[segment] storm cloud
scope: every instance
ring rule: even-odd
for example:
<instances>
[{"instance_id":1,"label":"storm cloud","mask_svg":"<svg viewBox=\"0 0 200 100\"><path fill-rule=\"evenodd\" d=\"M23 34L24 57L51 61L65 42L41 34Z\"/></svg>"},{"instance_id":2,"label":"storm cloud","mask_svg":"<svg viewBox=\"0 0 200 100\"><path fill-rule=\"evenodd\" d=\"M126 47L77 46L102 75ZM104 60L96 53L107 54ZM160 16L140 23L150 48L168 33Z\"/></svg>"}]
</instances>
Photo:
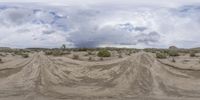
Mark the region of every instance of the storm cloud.
<instances>
[{"instance_id":1,"label":"storm cloud","mask_svg":"<svg viewBox=\"0 0 200 100\"><path fill-rule=\"evenodd\" d=\"M177 7L172 8L168 7L148 6L141 5L139 6L135 6L119 7L107 5L83 6L78 7L76 6L63 6L41 5L36 4L28 5L22 3L18 4L13 4L5 3L0 5L0 46L21 47L58 47L63 44L65 44L69 47L92 47L113 46L128 47L137 47L141 48L150 47L167 47L171 45L176 45L180 47L189 47L200 46L200 42L198 41L200 37L199 33L200 17L200 5L184 5Z\"/></svg>"}]
</instances>

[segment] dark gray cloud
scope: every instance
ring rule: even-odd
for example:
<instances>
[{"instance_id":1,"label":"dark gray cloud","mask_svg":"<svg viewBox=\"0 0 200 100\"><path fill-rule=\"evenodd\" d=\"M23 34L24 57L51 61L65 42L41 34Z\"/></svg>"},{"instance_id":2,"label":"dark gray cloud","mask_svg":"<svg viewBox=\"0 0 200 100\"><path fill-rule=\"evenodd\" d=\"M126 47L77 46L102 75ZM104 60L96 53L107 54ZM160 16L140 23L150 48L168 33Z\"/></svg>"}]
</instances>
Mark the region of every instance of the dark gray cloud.
<instances>
[{"instance_id":1,"label":"dark gray cloud","mask_svg":"<svg viewBox=\"0 0 200 100\"><path fill-rule=\"evenodd\" d=\"M138 43L143 43L147 44L151 43L158 42L160 38L160 35L156 32L151 32L148 34L140 34L134 37L136 38Z\"/></svg>"},{"instance_id":2,"label":"dark gray cloud","mask_svg":"<svg viewBox=\"0 0 200 100\"><path fill-rule=\"evenodd\" d=\"M200 37L199 32L200 19L199 6L192 6L175 8L171 9L169 8L149 7L151 6L143 7L113 7L101 5L102 6L82 7L58 7L35 5L31 5L30 7L25 5L21 6L13 6L6 4L10 6L0 5L0 31L1 29L0 38L0 43L12 41L10 43L18 45L25 42L29 45L38 46L59 46L62 44L66 44L70 47L97 47L108 44L112 46L113 45L129 45L133 47L140 45L142 45L138 47L147 47L151 46L164 47L172 44L173 42L180 46L181 42L175 42L185 40L183 41L198 40ZM20 32L20 36L25 38L18 39ZM184 44L188 44L184 42Z\"/></svg>"},{"instance_id":3,"label":"dark gray cloud","mask_svg":"<svg viewBox=\"0 0 200 100\"><path fill-rule=\"evenodd\" d=\"M130 23L127 23L123 24L119 24L119 28L123 29L122 30L130 32L137 31L143 32L143 31L147 30L147 27L141 26L135 26Z\"/></svg>"}]
</instances>

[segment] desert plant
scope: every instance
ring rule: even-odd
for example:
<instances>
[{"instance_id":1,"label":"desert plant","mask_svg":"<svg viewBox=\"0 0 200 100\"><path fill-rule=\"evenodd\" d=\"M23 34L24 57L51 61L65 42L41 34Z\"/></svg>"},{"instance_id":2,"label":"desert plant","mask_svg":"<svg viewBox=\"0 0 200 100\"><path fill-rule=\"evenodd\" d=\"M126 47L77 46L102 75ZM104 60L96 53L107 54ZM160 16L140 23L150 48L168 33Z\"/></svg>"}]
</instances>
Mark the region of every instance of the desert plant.
<instances>
[{"instance_id":1,"label":"desert plant","mask_svg":"<svg viewBox=\"0 0 200 100\"><path fill-rule=\"evenodd\" d=\"M111 55L111 54L108 50L104 49L102 50L100 50L97 55L99 56L97 57L110 57Z\"/></svg>"},{"instance_id":2,"label":"desert plant","mask_svg":"<svg viewBox=\"0 0 200 100\"><path fill-rule=\"evenodd\" d=\"M59 50L56 50L52 52L52 55L55 56L62 56L64 53L63 52Z\"/></svg>"},{"instance_id":3,"label":"desert plant","mask_svg":"<svg viewBox=\"0 0 200 100\"><path fill-rule=\"evenodd\" d=\"M100 59L102 62L104 60L102 56Z\"/></svg>"},{"instance_id":4,"label":"desert plant","mask_svg":"<svg viewBox=\"0 0 200 100\"><path fill-rule=\"evenodd\" d=\"M175 62L177 61L173 58L172 57L172 62L176 63Z\"/></svg>"},{"instance_id":5,"label":"desert plant","mask_svg":"<svg viewBox=\"0 0 200 100\"><path fill-rule=\"evenodd\" d=\"M167 58L167 54L166 53L162 53L158 52L157 54L156 52L156 58L163 59Z\"/></svg>"},{"instance_id":6,"label":"desert plant","mask_svg":"<svg viewBox=\"0 0 200 100\"><path fill-rule=\"evenodd\" d=\"M61 47L62 50L65 50L66 49L66 45L64 43Z\"/></svg>"},{"instance_id":7,"label":"desert plant","mask_svg":"<svg viewBox=\"0 0 200 100\"><path fill-rule=\"evenodd\" d=\"M179 56L179 55L178 51L174 50L170 50L168 53L168 55L173 57L178 56Z\"/></svg>"},{"instance_id":8,"label":"desert plant","mask_svg":"<svg viewBox=\"0 0 200 100\"><path fill-rule=\"evenodd\" d=\"M190 55L190 57L196 57L196 54L193 52L191 52Z\"/></svg>"},{"instance_id":9,"label":"desert plant","mask_svg":"<svg viewBox=\"0 0 200 100\"><path fill-rule=\"evenodd\" d=\"M54 53L51 51L47 51L46 50L45 55L52 55Z\"/></svg>"},{"instance_id":10,"label":"desert plant","mask_svg":"<svg viewBox=\"0 0 200 100\"><path fill-rule=\"evenodd\" d=\"M122 54L120 54L119 53L118 58L123 58Z\"/></svg>"},{"instance_id":11,"label":"desert plant","mask_svg":"<svg viewBox=\"0 0 200 100\"><path fill-rule=\"evenodd\" d=\"M24 58L28 58L30 56L27 54L22 54L20 55Z\"/></svg>"},{"instance_id":12,"label":"desert plant","mask_svg":"<svg viewBox=\"0 0 200 100\"><path fill-rule=\"evenodd\" d=\"M89 54L87 55L93 55L93 52L91 51L86 52Z\"/></svg>"},{"instance_id":13,"label":"desert plant","mask_svg":"<svg viewBox=\"0 0 200 100\"><path fill-rule=\"evenodd\" d=\"M68 51L64 54L71 54L71 51Z\"/></svg>"},{"instance_id":14,"label":"desert plant","mask_svg":"<svg viewBox=\"0 0 200 100\"><path fill-rule=\"evenodd\" d=\"M92 57L89 57L88 60L91 61L93 60Z\"/></svg>"},{"instance_id":15,"label":"desert plant","mask_svg":"<svg viewBox=\"0 0 200 100\"><path fill-rule=\"evenodd\" d=\"M79 55L75 54L73 55L73 59L79 59Z\"/></svg>"},{"instance_id":16,"label":"desert plant","mask_svg":"<svg viewBox=\"0 0 200 100\"><path fill-rule=\"evenodd\" d=\"M126 52L126 55L130 56L132 53L130 50L127 54Z\"/></svg>"},{"instance_id":17,"label":"desert plant","mask_svg":"<svg viewBox=\"0 0 200 100\"><path fill-rule=\"evenodd\" d=\"M15 54L13 53L10 55L15 56Z\"/></svg>"}]
</instances>

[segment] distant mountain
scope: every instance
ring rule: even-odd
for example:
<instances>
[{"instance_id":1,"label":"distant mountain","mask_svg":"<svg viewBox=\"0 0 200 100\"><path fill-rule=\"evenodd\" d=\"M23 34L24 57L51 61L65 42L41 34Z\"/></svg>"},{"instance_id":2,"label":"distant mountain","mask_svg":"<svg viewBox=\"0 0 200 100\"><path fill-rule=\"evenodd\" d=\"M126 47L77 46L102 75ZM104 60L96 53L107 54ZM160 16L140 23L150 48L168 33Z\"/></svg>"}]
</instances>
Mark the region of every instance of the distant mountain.
<instances>
[{"instance_id":1,"label":"distant mountain","mask_svg":"<svg viewBox=\"0 0 200 100\"><path fill-rule=\"evenodd\" d=\"M170 46L169 49L174 50L179 49L175 46Z\"/></svg>"},{"instance_id":2,"label":"distant mountain","mask_svg":"<svg viewBox=\"0 0 200 100\"><path fill-rule=\"evenodd\" d=\"M190 49L200 50L200 47L195 47L197 48L192 48Z\"/></svg>"},{"instance_id":3,"label":"distant mountain","mask_svg":"<svg viewBox=\"0 0 200 100\"><path fill-rule=\"evenodd\" d=\"M7 47L0 47L0 50L12 49L11 48Z\"/></svg>"}]
</instances>

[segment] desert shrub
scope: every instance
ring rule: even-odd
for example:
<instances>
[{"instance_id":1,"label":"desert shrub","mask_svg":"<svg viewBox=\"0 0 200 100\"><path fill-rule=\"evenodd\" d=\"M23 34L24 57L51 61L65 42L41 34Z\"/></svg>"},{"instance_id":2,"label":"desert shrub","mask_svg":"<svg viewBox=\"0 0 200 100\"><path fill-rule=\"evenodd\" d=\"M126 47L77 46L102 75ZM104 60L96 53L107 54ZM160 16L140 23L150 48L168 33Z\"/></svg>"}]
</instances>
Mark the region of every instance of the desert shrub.
<instances>
[{"instance_id":1,"label":"desert shrub","mask_svg":"<svg viewBox=\"0 0 200 100\"><path fill-rule=\"evenodd\" d=\"M14 54L19 55L23 54L23 52L21 51L15 51Z\"/></svg>"},{"instance_id":2,"label":"desert shrub","mask_svg":"<svg viewBox=\"0 0 200 100\"><path fill-rule=\"evenodd\" d=\"M172 57L172 62L176 63L175 62L177 61L173 58Z\"/></svg>"},{"instance_id":3,"label":"desert shrub","mask_svg":"<svg viewBox=\"0 0 200 100\"><path fill-rule=\"evenodd\" d=\"M193 52L191 52L190 55L190 57L196 57L196 54Z\"/></svg>"},{"instance_id":4,"label":"desert shrub","mask_svg":"<svg viewBox=\"0 0 200 100\"><path fill-rule=\"evenodd\" d=\"M84 56L94 55L95 54L91 51L87 51L87 52Z\"/></svg>"},{"instance_id":5,"label":"desert shrub","mask_svg":"<svg viewBox=\"0 0 200 100\"><path fill-rule=\"evenodd\" d=\"M100 57L110 57L111 55L111 54L108 50L104 49L102 50L100 50L97 55Z\"/></svg>"},{"instance_id":6,"label":"desert shrub","mask_svg":"<svg viewBox=\"0 0 200 100\"><path fill-rule=\"evenodd\" d=\"M87 55L93 55L95 54L91 51L86 52L89 54Z\"/></svg>"},{"instance_id":7,"label":"desert shrub","mask_svg":"<svg viewBox=\"0 0 200 100\"><path fill-rule=\"evenodd\" d=\"M174 50L170 50L168 53L168 55L173 57L178 56L179 56L179 55L178 51Z\"/></svg>"},{"instance_id":8,"label":"desert shrub","mask_svg":"<svg viewBox=\"0 0 200 100\"><path fill-rule=\"evenodd\" d=\"M87 51L89 49L87 48L78 48L77 51Z\"/></svg>"},{"instance_id":9,"label":"desert shrub","mask_svg":"<svg viewBox=\"0 0 200 100\"><path fill-rule=\"evenodd\" d=\"M56 50L52 52L52 55L55 56L62 56L64 53L63 52L59 50Z\"/></svg>"},{"instance_id":10,"label":"desert shrub","mask_svg":"<svg viewBox=\"0 0 200 100\"><path fill-rule=\"evenodd\" d=\"M123 52L120 50L118 50L117 53L120 54Z\"/></svg>"},{"instance_id":11,"label":"desert shrub","mask_svg":"<svg viewBox=\"0 0 200 100\"><path fill-rule=\"evenodd\" d=\"M79 59L79 55L75 54L73 55L73 59Z\"/></svg>"},{"instance_id":12,"label":"desert shrub","mask_svg":"<svg viewBox=\"0 0 200 100\"><path fill-rule=\"evenodd\" d=\"M88 60L91 61L93 60L92 57L89 57Z\"/></svg>"},{"instance_id":13,"label":"desert shrub","mask_svg":"<svg viewBox=\"0 0 200 100\"><path fill-rule=\"evenodd\" d=\"M71 51L66 51L68 52L63 53L68 55L71 54Z\"/></svg>"},{"instance_id":14,"label":"desert shrub","mask_svg":"<svg viewBox=\"0 0 200 100\"><path fill-rule=\"evenodd\" d=\"M28 54L22 50L18 51L15 51L13 55L19 55L23 57L24 58L28 58L29 56L29 54Z\"/></svg>"},{"instance_id":15,"label":"desert shrub","mask_svg":"<svg viewBox=\"0 0 200 100\"><path fill-rule=\"evenodd\" d=\"M132 53L130 50L127 54L126 52L126 55L130 56Z\"/></svg>"},{"instance_id":16,"label":"desert shrub","mask_svg":"<svg viewBox=\"0 0 200 100\"><path fill-rule=\"evenodd\" d=\"M13 53L10 55L15 56L15 54Z\"/></svg>"},{"instance_id":17,"label":"desert shrub","mask_svg":"<svg viewBox=\"0 0 200 100\"><path fill-rule=\"evenodd\" d=\"M22 54L20 55L24 58L28 58L30 56L27 54Z\"/></svg>"},{"instance_id":18,"label":"desert shrub","mask_svg":"<svg viewBox=\"0 0 200 100\"><path fill-rule=\"evenodd\" d=\"M46 50L45 55L52 55L54 53L51 51L47 51Z\"/></svg>"},{"instance_id":19,"label":"desert shrub","mask_svg":"<svg viewBox=\"0 0 200 100\"><path fill-rule=\"evenodd\" d=\"M138 52L135 50L130 51L133 53L134 53Z\"/></svg>"},{"instance_id":20,"label":"desert shrub","mask_svg":"<svg viewBox=\"0 0 200 100\"><path fill-rule=\"evenodd\" d=\"M157 54L156 52L156 58L163 59L167 58L167 54L166 53L162 53L158 52Z\"/></svg>"},{"instance_id":21,"label":"desert shrub","mask_svg":"<svg viewBox=\"0 0 200 100\"><path fill-rule=\"evenodd\" d=\"M123 58L122 54L120 54L119 53L118 58Z\"/></svg>"},{"instance_id":22,"label":"desert shrub","mask_svg":"<svg viewBox=\"0 0 200 100\"><path fill-rule=\"evenodd\" d=\"M157 49L151 48L147 48L142 51L148 52L155 53L156 53Z\"/></svg>"},{"instance_id":23,"label":"desert shrub","mask_svg":"<svg viewBox=\"0 0 200 100\"><path fill-rule=\"evenodd\" d=\"M104 60L102 56L100 59L102 62Z\"/></svg>"}]
</instances>

